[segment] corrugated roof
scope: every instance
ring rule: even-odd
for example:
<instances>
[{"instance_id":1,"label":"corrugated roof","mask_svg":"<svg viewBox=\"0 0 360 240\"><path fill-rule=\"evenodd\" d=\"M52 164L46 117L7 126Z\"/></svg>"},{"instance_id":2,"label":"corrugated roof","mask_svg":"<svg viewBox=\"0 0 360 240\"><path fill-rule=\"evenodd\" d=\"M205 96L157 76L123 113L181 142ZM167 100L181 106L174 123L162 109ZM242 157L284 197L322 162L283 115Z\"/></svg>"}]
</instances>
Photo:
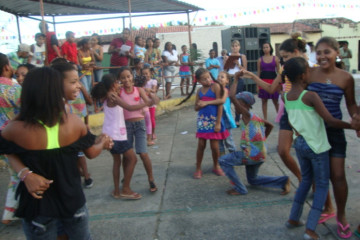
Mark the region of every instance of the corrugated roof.
<instances>
[{"instance_id":1,"label":"corrugated roof","mask_svg":"<svg viewBox=\"0 0 360 240\"><path fill-rule=\"evenodd\" d=\"M128 13L128 0L54 0L43 0L44 4L44 9L45 15L55 16L72 15L99 14L112 13ZM131 13L144 13L175 12L197 11L203 9L196 6L175 0L131 0ZM0 4L0 10L8 12L16 15L25 16L41 16L39 0L2 0Z\"/></svg>"},{"instance_id":2,"label":"corrugated roof","mask_svg":"<svg viewBox=\"0 0 360 240\"><path fill-rule=\"evenodd\" d=\"M311 33L322 32L322 30L318 27L312 25L299 22L293 22L291 23L282 23L262 24L251 24L252 27L263 27L270 28L270 33L273 34L288 34L292 32L300 31L306 33Z\"/></svg>"}]
</instances>

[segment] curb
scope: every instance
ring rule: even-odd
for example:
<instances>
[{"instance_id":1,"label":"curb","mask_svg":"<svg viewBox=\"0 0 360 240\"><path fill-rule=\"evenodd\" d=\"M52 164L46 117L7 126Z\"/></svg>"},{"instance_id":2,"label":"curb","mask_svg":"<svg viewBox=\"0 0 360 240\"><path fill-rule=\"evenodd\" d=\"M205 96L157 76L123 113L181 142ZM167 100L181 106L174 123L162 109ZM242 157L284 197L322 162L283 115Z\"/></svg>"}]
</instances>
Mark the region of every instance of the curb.
<instances>
[{"instance_id":1,"label":"curb","mask_svg":"<svg viewBox=\"0 0 360 240\"><path fill-rule=\"evenodd\" d=\"M177 98L166 100L160 101L160 102L156 107L156 115L157 117L166 113L169 112L181 109L188 106L193 105L194 105L196 96L194 94L189 100L180 106L175 106L180 103L184 98ZM95 113L97 114L93 114L89 115L89 124L90 128L94 129L98 129L102 127L104 120L104 113Z\"/></svg>"}]
</instances>

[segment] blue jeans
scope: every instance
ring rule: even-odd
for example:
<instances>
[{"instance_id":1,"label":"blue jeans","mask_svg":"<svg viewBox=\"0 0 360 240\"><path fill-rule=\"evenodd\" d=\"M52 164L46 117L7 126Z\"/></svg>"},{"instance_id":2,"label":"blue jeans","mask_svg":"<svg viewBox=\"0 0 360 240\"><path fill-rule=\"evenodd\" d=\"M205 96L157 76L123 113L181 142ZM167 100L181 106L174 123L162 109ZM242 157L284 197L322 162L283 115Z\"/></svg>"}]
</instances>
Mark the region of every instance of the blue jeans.
<instances>
[{"instance_id":1,"label":"blue jeans","mask_svg":"<svg viewBox=\"0 0 360 240\"><path fill-rule=\"evenodd\" d=\"M225 152L225 145L226 147L230 153L234 152L236 151L236 147L233 138L231 128L227 129L230 135L225 139L223 140L219 140L219 147L220 153Z\"/></svg>"},{"instance_id":2,"label":"blue jeans","mask_svg":"<svg viewBox=\"0 0 360 240\"><path fill-rule=\"evenodd\" d=\"M319 219L327 196L329 185L329 176L330 172L329 163L329 153L328 151L318 154L314 153L308 145L302 136L298 136L295 140L294 146L295 148L297 157L301 168L302 180L296 192L290 215L289 219L296 221L299 221L302 213L305 200L314 180L315 183L315 190L313 202L306 224L306 228L315 231Z\"/></svg>"},{"instance_id":3,"label":"blue jeans","mask_svg":"<svg viewBox=\"0 0 360 240\"><path fill-rule=\"evenodd\" d=\"M61 225L63 229L62 230L68 235L69 239L78 240L89 240L91 239L88 222L89 218L88 211L85 205L77 210L77 211L72 218L61 219L41 216L37 217L31 221L22 220L23 229L27 240L56 240L58 231L58 226Z\"/></svg>"},{"instance_id":4,"label":"blue jeans","mask_svg":"<svg viewBox=\"0 0 360 240\"><path fill-rule=\"evenodd\" d=\"M238 192L242 194L247 194L247 189L240 180L237 175L233 166L246 165L246 172L248 183L251 185L267 187L276 188L284 188L284 187L288 180L288 176L273 177L271 176L259 176L258 171L263 161L256 162L249 159L245 158L243 151L237 151L220 157L219 162L220 166L228 177L235 185L234 189Z\"/></svg>"},{"instance_id":5,"label":"blue jeans","mask_svg":"<svg viewBox=\"0 0 360 240\"><path fill-rule=\"evenodd\" d=\"M98 69L100 70L94 70L94 81L97 83L101 81L103 74L103 69Z\"/></svg>"},{"instance_id":6,"label":"blue jeans","mask_svg":"<svg viewBox=\"0 0 360 240\"><path fill-rule=\"evenodd\" d=\"M84 86L86 90L89 94L91 93L92 85L92 75L84 75L80 80L81 82Z\"/></svg>"}]
</instances>

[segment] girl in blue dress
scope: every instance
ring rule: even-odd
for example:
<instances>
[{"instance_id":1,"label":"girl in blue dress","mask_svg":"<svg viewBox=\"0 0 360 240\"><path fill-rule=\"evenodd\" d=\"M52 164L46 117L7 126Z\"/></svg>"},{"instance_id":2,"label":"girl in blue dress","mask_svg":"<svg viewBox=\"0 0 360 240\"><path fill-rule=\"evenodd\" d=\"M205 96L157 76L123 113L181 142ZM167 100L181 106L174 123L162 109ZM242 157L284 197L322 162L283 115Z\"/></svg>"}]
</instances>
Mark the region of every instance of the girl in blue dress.
<instances>
[{"instance_id":1,"label":"girl in blue dress","mask_svg":"<svg viewBox=\"0 0 360 240\"><path fill-rule=\"evenodd\" d=\"M212 172L219 176L225 176L218 163L219 154L218 140L226 139L229 135L222 121L223 101L222 97L224 90L220 84L212 79L209 71L203 68L199 68L195 73L196 79L203 86L197 91L195 105L195 111L198 111L197 124L197 131L196 136L198 139L198 145L196 157L196 170L194 174L194 179L200 179L202 176L201 165L205 148L206 148L206 140L210 139L210 144L212 152L213 162L213 168Z\"/></svg>"}]
</instances>

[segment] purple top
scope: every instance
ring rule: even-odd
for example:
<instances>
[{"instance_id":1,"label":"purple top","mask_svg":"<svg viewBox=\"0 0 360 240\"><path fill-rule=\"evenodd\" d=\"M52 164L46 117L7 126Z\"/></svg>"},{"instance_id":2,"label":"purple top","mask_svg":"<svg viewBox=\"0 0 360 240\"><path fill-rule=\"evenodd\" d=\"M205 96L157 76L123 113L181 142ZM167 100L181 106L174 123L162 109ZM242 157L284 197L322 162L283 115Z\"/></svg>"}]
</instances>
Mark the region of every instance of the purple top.
<instances>
[{"instance_id":1,"label":"purple top","mask_svg":"<svg viewBox=\"0 0 360 240\"><path fill-rule=\"evenodd\" d=\"M261 57L261 71L268 71L275 72L276 70L276 65L275 56L273 56L273 58L272 62L268 63L266 63L263 61L263 57Z\"/></svg>"}]
</instances>

